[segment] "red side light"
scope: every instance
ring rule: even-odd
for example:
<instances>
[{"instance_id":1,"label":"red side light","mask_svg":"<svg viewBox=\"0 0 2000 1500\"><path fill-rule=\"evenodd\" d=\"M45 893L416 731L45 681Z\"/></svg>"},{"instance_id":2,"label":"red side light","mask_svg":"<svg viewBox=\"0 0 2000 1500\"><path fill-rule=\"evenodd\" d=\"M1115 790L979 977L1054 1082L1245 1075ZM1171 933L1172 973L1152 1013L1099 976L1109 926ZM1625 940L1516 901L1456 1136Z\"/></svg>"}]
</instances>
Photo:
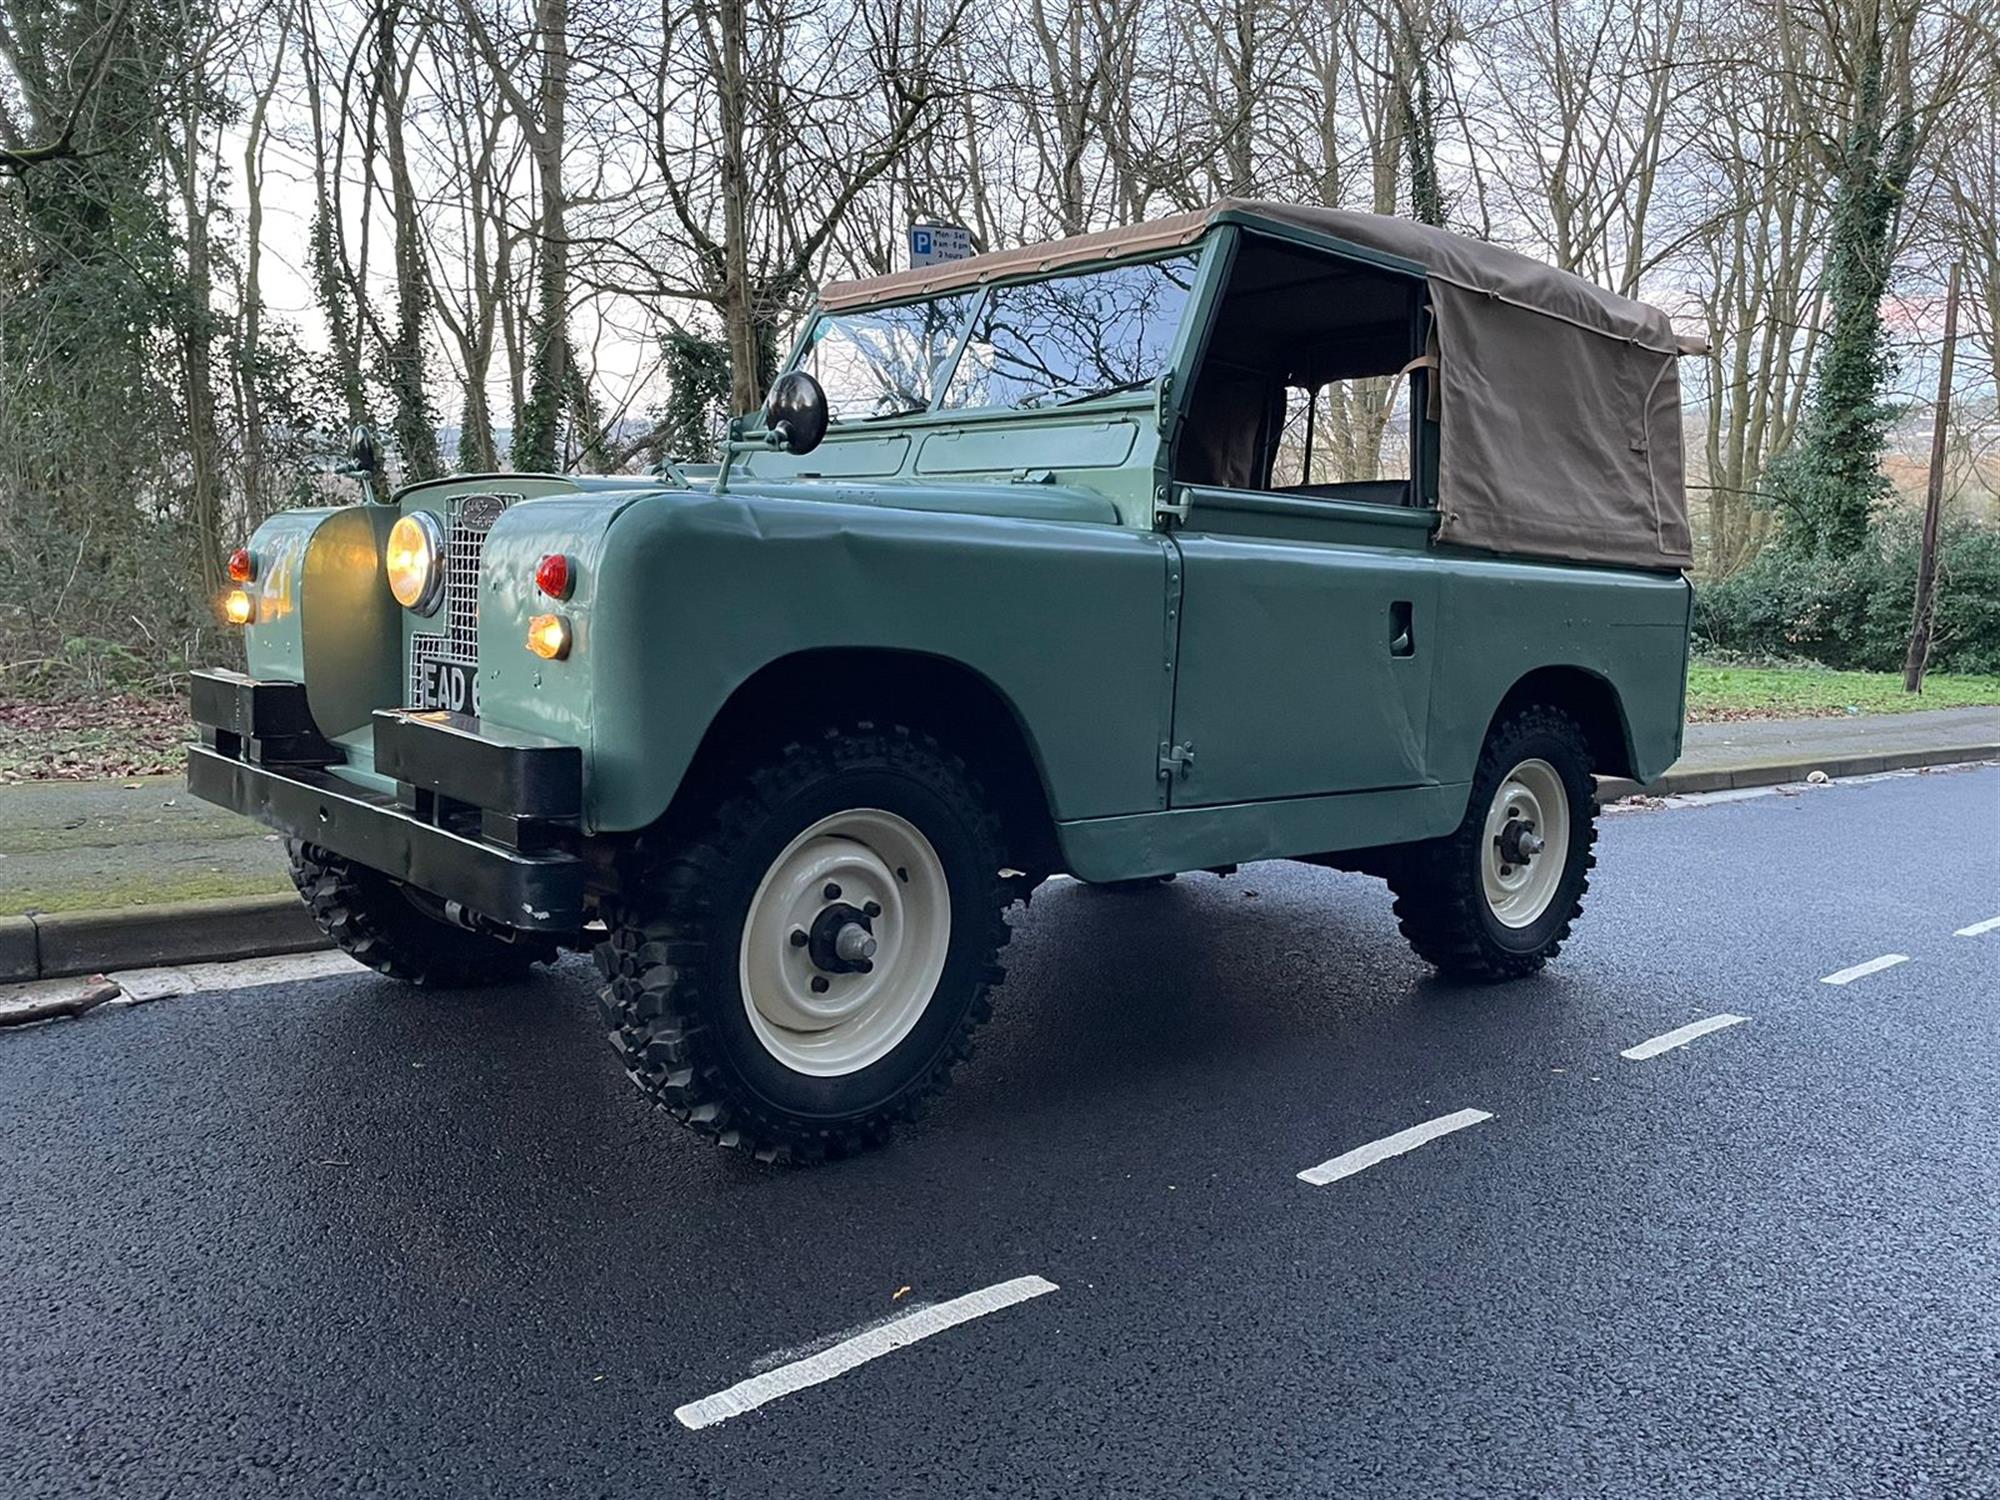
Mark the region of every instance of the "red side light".
<instances>
[{"instance_id":1,"label":"red side light","mask_svg":"<svg viewBox=\"0 0 2000 1500\"><path fill-rule=\"evenodd\" d=\"M227 575L230 580L237 583L246 583L254 580L256 573L256 561L254 555L246 548L239 547L232 552L227 561Z\"/></svg>"},{"instance_id":2,"label":"red side light","mask_svg":"<svg viewBox=\"0 0 2000 1500\"><path fill-rule=\"evenodd\" d=\"M535 571L535 582L538 589L546 595L559 600L568 598L573 584L572 570L569 558L563 554L550 554L542 557Z\"/></svg>"}]
</instances>

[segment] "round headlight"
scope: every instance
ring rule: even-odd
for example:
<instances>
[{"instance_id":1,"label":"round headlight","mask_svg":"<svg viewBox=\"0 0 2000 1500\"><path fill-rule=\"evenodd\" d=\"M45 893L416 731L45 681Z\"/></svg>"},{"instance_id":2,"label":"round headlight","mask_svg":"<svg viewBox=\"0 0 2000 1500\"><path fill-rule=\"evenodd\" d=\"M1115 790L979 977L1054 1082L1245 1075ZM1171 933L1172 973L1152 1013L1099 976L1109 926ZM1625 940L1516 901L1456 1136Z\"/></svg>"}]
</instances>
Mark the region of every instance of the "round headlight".
<instances>
[{"instance_id":1,"label":"round headlight","mask_svg":"<svg viewBox=\"0 0 2000 1500\"><path fill-rule=\"evenodd\" d=\"M394 523L388 538L385 562L389 587L396 600L405 607L426 614L435 611L442 593L442 540L437 523L429 514L419 512L403 516Z\"/></svg>"}]
</instances>

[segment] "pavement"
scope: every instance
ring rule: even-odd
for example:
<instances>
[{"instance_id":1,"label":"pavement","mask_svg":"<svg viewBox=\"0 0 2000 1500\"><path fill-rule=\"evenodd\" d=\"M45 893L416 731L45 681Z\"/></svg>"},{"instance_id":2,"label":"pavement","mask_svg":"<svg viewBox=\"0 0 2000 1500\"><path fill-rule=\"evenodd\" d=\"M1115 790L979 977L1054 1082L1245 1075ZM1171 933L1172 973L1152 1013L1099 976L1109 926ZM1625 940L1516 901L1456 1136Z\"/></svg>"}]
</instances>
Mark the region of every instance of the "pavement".
<instances>
[{"instance_id":1,"label":"pavement","mask_svg":"<svg viewBox=\"0 0 2000 1500\"><path fill-rule=\"evenodd\" d=\"M67 973L86 974L111 966L206 961L290 951L315 944L311 930L301 925L280 838L262 827L191 797L175 775L99 783L42 782L0 787L0 984ZM1601 791L1606 801L1643 792L1665 795L1757 786L1802 779L1815 769L1832 776L2000 757L2000 707L1830 718L1697 724L1687 728L1684 756L1666 775L1647 785L1607 778ZM52 924L27 913L63 914Z\"/></svg>"},{"instance_id":2,"label":"pavement","mask_svg":"<svg viewBox=\"0 0 2000 1500\"><path fill-rule=\"evenodd\" d=\"M1547 974L1496 990L1432 979L1401 942L1380 883L1313 868L1266 864L1126 895L1059 883L1016 912L1008 978L973 1063L925 1121L882 1153L816 1170L772 1169L714 1150L643 1107L603 1046L582 964L514 989L434 995L326 967L249 989L214 974L192 993L0 1034L0 1495L27 1497L356 1495L801 1496L1975 1496L2000 1494L2000 1111L2000 924L2000 866L2000 767L1913 774L1607 814L1584 921ZM1317 1187L1299 1172L1464 1109L1488 1118ZM706 1427L710 1398L756 1380L789 1392ZM1725 1015L1745 1018L1651 1056L1641 1044Z\"/></svg>"},{"instance_id":3,"label":"pavement","mask_svg":"<svg viewBox=\"0 0 2000 1500\"><path fill-rule=\"evenodd\" d=\"M1688 725L1682 758L1661 778L1641 789L1658 796L1754 786L1799 779L1816 769L1830 776L1854 776L1894 769L1993 758L2000 753L2000 707L1974 707L1887 714L1780 720L1739 720Z\"/></svg>"}]
</instances>

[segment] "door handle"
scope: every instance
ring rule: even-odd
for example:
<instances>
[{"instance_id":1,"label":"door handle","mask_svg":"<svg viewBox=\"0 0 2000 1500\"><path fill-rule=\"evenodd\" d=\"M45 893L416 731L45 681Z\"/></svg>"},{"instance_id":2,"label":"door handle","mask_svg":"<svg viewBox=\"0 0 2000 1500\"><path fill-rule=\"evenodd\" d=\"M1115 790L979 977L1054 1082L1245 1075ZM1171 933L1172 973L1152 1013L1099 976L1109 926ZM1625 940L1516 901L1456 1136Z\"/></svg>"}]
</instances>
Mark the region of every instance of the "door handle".
<instances>
[{"instance_id":1,"label":"door handle","mask_svg":"<svg viewBox=\"0 0 2000 1500\"><path fill-rule=\"evenodd\" d=\"M1415 646L1412 603L1408 601L1396 601L1390 604L1390 639L1389 654L1393 657L1409 657L1414 655Z\"/></svg>"}]
</instances>

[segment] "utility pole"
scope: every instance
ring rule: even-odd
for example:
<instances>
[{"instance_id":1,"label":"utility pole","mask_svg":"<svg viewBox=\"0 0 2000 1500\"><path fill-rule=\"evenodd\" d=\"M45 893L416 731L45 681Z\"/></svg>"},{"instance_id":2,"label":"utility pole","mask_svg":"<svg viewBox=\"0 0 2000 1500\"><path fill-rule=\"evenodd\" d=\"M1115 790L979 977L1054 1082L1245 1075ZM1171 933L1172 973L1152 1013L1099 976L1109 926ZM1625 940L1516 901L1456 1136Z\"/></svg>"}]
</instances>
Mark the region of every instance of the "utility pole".
<instances>
[{"instance_id":1,"label":"utility pole","mask_svg":"<svg viewBox=\"0 0 2000 1500\"><path fill-rule=\"evenodd\" d=\"M1934 616L1936 571L1960 281L1960 266L1954 262L1950 272L1941 363L1912 628L1904 672L1905 692L1920 693L1930 650Z\"/></svg>"}]
</instances>

